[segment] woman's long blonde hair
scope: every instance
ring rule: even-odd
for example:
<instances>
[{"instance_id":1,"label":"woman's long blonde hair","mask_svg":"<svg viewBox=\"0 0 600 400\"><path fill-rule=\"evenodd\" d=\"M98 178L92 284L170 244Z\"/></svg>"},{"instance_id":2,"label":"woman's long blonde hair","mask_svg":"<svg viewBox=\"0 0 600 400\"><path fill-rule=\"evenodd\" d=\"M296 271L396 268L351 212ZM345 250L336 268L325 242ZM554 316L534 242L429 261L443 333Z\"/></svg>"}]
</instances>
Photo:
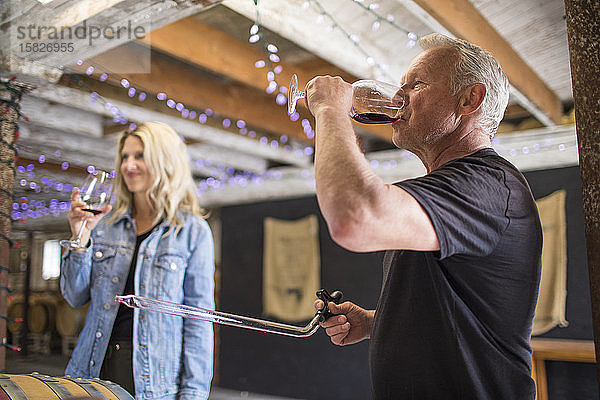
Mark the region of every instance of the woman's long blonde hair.
<instances>
[{"instance_id":1,"label":"woman's long blonde hair","mask_svg":"<svg viewBox=\"0 0 600 400\"><path fill-rule=\"evenodd\" d=\"M157 224L160 220L165 219L170 226L169 233L175 229L175 235L182 228L183 222L176 212L182 211L202 217L207 217L204 211L199 205L196 193L196 189L189 166L189 160L185 143L169 125L159 122L145 122L136 128L133 132L129 131L122 134L118 143L116 161L116 174L115 185L116 201L111 221L114 221L127 212L131 208L133 213L133 194L128 190L121 172L121 153L126 139L131 136L138 137L143 145L143 157L152 179L152 183L146 193L147 198L156 213L153 225Z\"/></svg>"}]
</instances>

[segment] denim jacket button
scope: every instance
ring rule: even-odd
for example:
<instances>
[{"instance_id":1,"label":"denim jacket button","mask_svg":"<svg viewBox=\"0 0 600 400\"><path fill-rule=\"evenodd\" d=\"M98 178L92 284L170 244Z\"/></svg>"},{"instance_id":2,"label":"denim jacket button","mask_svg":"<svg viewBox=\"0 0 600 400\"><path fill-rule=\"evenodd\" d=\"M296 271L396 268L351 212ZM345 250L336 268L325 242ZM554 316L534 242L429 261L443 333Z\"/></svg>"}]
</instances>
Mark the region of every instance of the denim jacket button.
<instances>
[{"instance_id":1,"label":"denim jacket button","mask_svg":"<svg viewBox=\"0 0 600 400\"><path fill-rule=\"evenodd\" d=\"M103 306L105 310L109 310L110 309L110 305L107 303L105 304L103 305L105 306Z\"/></svg>"},{"instance_id":2,"label":"denim jacket button","mask_svg":"<svg viewBox=\"0 0 600 400\"><path fill-rule=\"evenodd\" d=\"M92 359L89 364L91 365L89 366L94 366L95 364L95 363Z\"/></svg>"},{"instance_id":3,"label":"denim jacket button","mask_svg":"<svg viewBox=\"0 0 600 400\"><path fill-rule=\"evenodd\" d=\"M96 258L101 258L103 255L102 251L97 251L95 254Z\"/></svg>"},{"instance_id":4,"label":"denim jacket button","mask_svg":"<svg viewBox=\"0 0 600 400\"><path fill-rule=\"evenodd\" d=\"M131 228L131 223L129 222L126 223L126 228L129 229Z\"/></svg>"},{"instance_id":5,"label":"denim jacket button","mask_svg":"<svg viewBox=\"0 0 600 400\"><path fill-rule=\"evenodd\" d=\"M97 337L95 338L100 338L102 337L102 333L98 331L99 332L96 332L95 336Z\"/></svg>"},{"instance_id":6,"label":"denim jacket button","mask_svg":"<svg viewBox=\"0 0 600 400\"><path fill-rule=\"evenodd\" d=\"M112 280L113 283L117 283L119 280L119 278L117 277L113 277Z\"/></svg>"},{"instance_id":7,"label":"denim jacket button","mask_svg":"<svg viewBox=\"0 0 600 400\"><path fill-rule=\"evenodd\" d=\"M125 249L119 249L119 253L121 254L125 254L126 250L125 252Z\"/></svg>"},{"instance_id":8,"label":"denim jacket button","mask_svg":"<svg viewBox=\"0 0 600 400\"><path fill-rule=\"evenodd\" d=\"M170 268L172 270L176 270L177 268L177 267L175 263L171 263Z\"/></svg>"}]
</instances>

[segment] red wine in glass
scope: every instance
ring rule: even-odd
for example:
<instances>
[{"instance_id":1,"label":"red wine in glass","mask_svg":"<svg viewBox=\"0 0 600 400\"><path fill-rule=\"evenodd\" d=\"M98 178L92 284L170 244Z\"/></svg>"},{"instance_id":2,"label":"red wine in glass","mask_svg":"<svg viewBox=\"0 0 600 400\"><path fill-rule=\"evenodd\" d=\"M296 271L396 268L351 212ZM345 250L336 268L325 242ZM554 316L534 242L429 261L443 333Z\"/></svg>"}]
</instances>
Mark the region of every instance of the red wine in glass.
<instances>
[{"instance_id":1,"label":"red wine in glass","mask_svg":"<svg viewBox=\"0 0 600 400\"><path fill-rule=\"evenodd\" d=\"M87 208L82 208L81 210L83 211L92 213L93 215L97 215L101 213L102 213L102 211L97 209Z\"/></svg>"},{"instance_id":2,"label":"red wine in glass","mask_svg":"<svg viewBox=\"0 0 600 400\"><path fill-rule=\"evenodd\" d=\"M393 118L388 115L380 113L364 112L366 113L359 113L351 115L352 119L360 123L367 124L385 124L392 123L398 120L400 118Z\"/></svg>"}]
</instances>

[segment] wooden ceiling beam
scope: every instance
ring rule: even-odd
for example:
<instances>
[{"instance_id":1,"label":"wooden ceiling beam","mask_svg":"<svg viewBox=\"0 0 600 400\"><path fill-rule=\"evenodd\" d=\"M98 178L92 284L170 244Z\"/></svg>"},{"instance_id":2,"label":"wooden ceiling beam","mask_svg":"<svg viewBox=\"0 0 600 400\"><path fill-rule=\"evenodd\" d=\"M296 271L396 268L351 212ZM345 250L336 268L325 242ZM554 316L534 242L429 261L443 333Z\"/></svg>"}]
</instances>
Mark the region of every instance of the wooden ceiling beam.
<instances>
[{"instance_id":1,"label":"wooden ceiling beam","mask_svg":"<svg viewBox=\"0 0 600 400\"><path fill-rule=\"evenodd\" d=\"M80 0L79 2L71 4L67 7L62 7L59 11L53 10L46 16L48 20L47 22L36 20L36 24L48 27L53 27L60 31L66 28L72 27L124 1L125 0ZM49 29L44 35L46 38L48 35ZM49 10L47 6L45 10Z\"/></svg>"},{"instance_id":2,"label":"wooden ceiling beam","mask_svg":"<svg viewBox=\"0 0 600 400\"><path fill-rule=\"evenodd\" d=\"M167 123L179 134L190 140L227 148L229 150L285 164L295 165L303 168L311 164L312 160L310 156L287 150L263 145L257 140L233 133L222 128L221 129L189 120L163 112L139 105L135 105L125 94L126 100L119 100L120 96L111 97L112 91L91 87L91 89L96 91L125 115L129 120L137 123L145 121L161 121ZM113 117L113 113L100 102L90 103L91 96L89 92L58 85L36 87L29 95L35 97L92 112L111 118ZM240 157L236 157L224 164L237 168ZM119 89L110 85L102 85L106 88Z\"/></svg>"},{"instance_id":3,"label":"wooden ceiling beam","mask_svg":"<svg viewBox=\"0 0 600 400\"><path fill-rule=\"evenodd\" d=\"M508 43L489 23L468 0L414 0L418 5L426 11L450 32L456 36L474 43L491 52L500 63L511 83L542 110L554 123L559 124L562 116L562 105L558 97Z\"/></svg>"},{"instance_id":4,"label":"wooden ceiling beam","mask_svg":"<svg viewBox=\"0 0 600 400\"><path fill-rule=\"evenodd\" d=\"M254 67L255 61L267 59L265 53L256 46L237 39L194 18L189 17L152 31L150 37L142 40L147 43L151 44L152 48L178 58L193 65L197 65L216 73L229 77L247 85L264 91L268 85L265 68ZM316 75L315 71L307 68L302 69L297 66L288 64L282 61L278 63L282 68L282 72L277 75L277 80L286 87L290 81L293 73L297 73L300 84L304 84ZM335 74L339 74L350 80L356 79L335 66L331 66L331 71ZM323 71L322 66L319 71Z\"/></svg>"},{"instance_id":5,"label":"wooden ceiling beam","mask_svg":"<svg viewBox=\"0 0 600 400\"><path fill-rule=\"evenodd\" d=\"M199 66L215 73L229 77L254 88L264 91L268 84L265 68L259 69L254 66L256 61L265 59L266 55L255 46L239 40L196 19L189 17L152 31L150 38L143 39L147 44L151 44L152 48L182 60L187 63ZM322 62L306 63L301 66L278 62L282 67L282 72L277 75L277 81L282 85L287 87L293 73L298 75L299 83L302 88L313 76L325 74L338 75L351 82L357 79L354 76L328 63ZM387 127L361 126L361 130L390 142L392 130ZM303 102L299 102L298 110L304 110L303 114L307 113Z\"/></svg>"},{"instance_id":6,"label":"wooden ceiling beam","mask_svg":"<svg viewBox=\"0 0 600 400\"><path fill-rule=\"evenodd\" d=\"M222 0L203 0L162 2L157 1L121 0L67 0L56 5L51 3L43 6L29 0L33 5L28 8L19 7L14 19L9 23L10 47L7 51L19 58L53 67L75 64L78 59L84 60L127 42L148 32L177 20L194 14L205 8L222 2ZM20 50L20 45L25 42L69 45L70 51L31 52L27 53ZM25 39L21 33L25 32Z\"/></svg>"},{"instance_id":7,"label":"wooden ceiling beam","mask_svg":"<svg viewBox=\"0 0 600 400\"><path fill-rule=\"evenodd\" d=\"M116 139L112 141L101 138L87 136L50 127L45 127L35 123L26 122L22 124L20 128L21 134L19 140L19 157L29 158L37 160L42 153L50 164L60 164L61 160L68 160L71 165L86 169L90 164L103 169L114 169L114 151ZM56 152L61 155L56 157Z\"/></svg>"},{"instance_id":8,"label":"wooden ceiling beam","mask_svg":"<svg viewBox=\"0 0 600 400\"><path fill-rule=\"evenodd\" d=\"M191 109L202 110L209 108L219 115L232 119L244 120L253 129L262 130L276 136L286 135L291 138L308 142L312 142L306 136L300 123L296 121L291 121L284 106L277 105L274 97L264 92L240 83L226 79L214 79L208 75L180 62L163 55L155 53L151 58L151 73L145 74L124 73L111 77L117 81L123 78L128 79L134 87L154 93L165 92L167 96ZM129 50L130 45L112 49L89 60L94 64L104 66L108 65L115 60L135 62L135 53ZM309 117L306 111L302 117Z\"/></svg>"},{"instance_id":9,"label":"wooden ceiling beam","mask_svg":"<svg viewBox=\"0 0 600 400\"><path fill-rule=\"evenodd\" d=\"M42 126L93 137L103 137L103 117L95 113L82 110L59 103L55 103L30 96L24 96L21 102L21 110L22 114L28 117L29 121L38 125Z\"/></svg>"}]
</instances>

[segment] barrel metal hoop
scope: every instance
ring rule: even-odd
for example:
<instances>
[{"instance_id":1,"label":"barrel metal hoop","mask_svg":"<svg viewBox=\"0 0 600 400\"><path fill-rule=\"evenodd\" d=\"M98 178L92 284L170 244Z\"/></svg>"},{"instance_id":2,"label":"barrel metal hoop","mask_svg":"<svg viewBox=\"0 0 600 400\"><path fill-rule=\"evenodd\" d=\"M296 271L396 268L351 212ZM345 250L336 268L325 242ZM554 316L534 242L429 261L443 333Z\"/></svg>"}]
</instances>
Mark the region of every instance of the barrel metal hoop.
<instances>
[{"instance_id":1,"label":"barrel metal hoop","mask_svg":"<svg viewBox=\"0 0 600 400\"><path fill-rule=\"evenodd\" d=\"M27 394L8 376L0 373L0 386L8 396L10 399L17 400L27 400L28 398Z\"/></svg>"},{"instance_id":2,"label":"barrel metal hoop","mask_svg":"<svg viewBox=\"0 0 600 400\"><path fill-rule=\"evenodd\" d=\"M65 376L61 378L67 380L68 380L76 384L86 391L90 396L95 398L102 399L106 399L103 393L97 388L88 380L80 378L73 378Z\"/></svg>"},{"instance_id":3,"label":"barrel metal hoop","mask_svg":"<svg viewBox=\"0 0 600 400\"><path fill-rule=\"evenodd\" d=\"M124 400L134 400L133 396L128 392L120 386L110 381L102 380L98 378L94 378L90 380L96 382L105 387L118 397L119 399Z\"/></svg>"},{"instance_id":4,"label":"barrel metal hoop","mask_svg":"<svg viewBox=\"0 0 600 400\"><path fill-rule=\"evenodd\" d=\"M62 385L56 378L34 372L35 373L27 374L27 375L35 378L41 381L47 385L61 400L70 398L72 395L69 390Z\"/></svg>"}]
</instances>

